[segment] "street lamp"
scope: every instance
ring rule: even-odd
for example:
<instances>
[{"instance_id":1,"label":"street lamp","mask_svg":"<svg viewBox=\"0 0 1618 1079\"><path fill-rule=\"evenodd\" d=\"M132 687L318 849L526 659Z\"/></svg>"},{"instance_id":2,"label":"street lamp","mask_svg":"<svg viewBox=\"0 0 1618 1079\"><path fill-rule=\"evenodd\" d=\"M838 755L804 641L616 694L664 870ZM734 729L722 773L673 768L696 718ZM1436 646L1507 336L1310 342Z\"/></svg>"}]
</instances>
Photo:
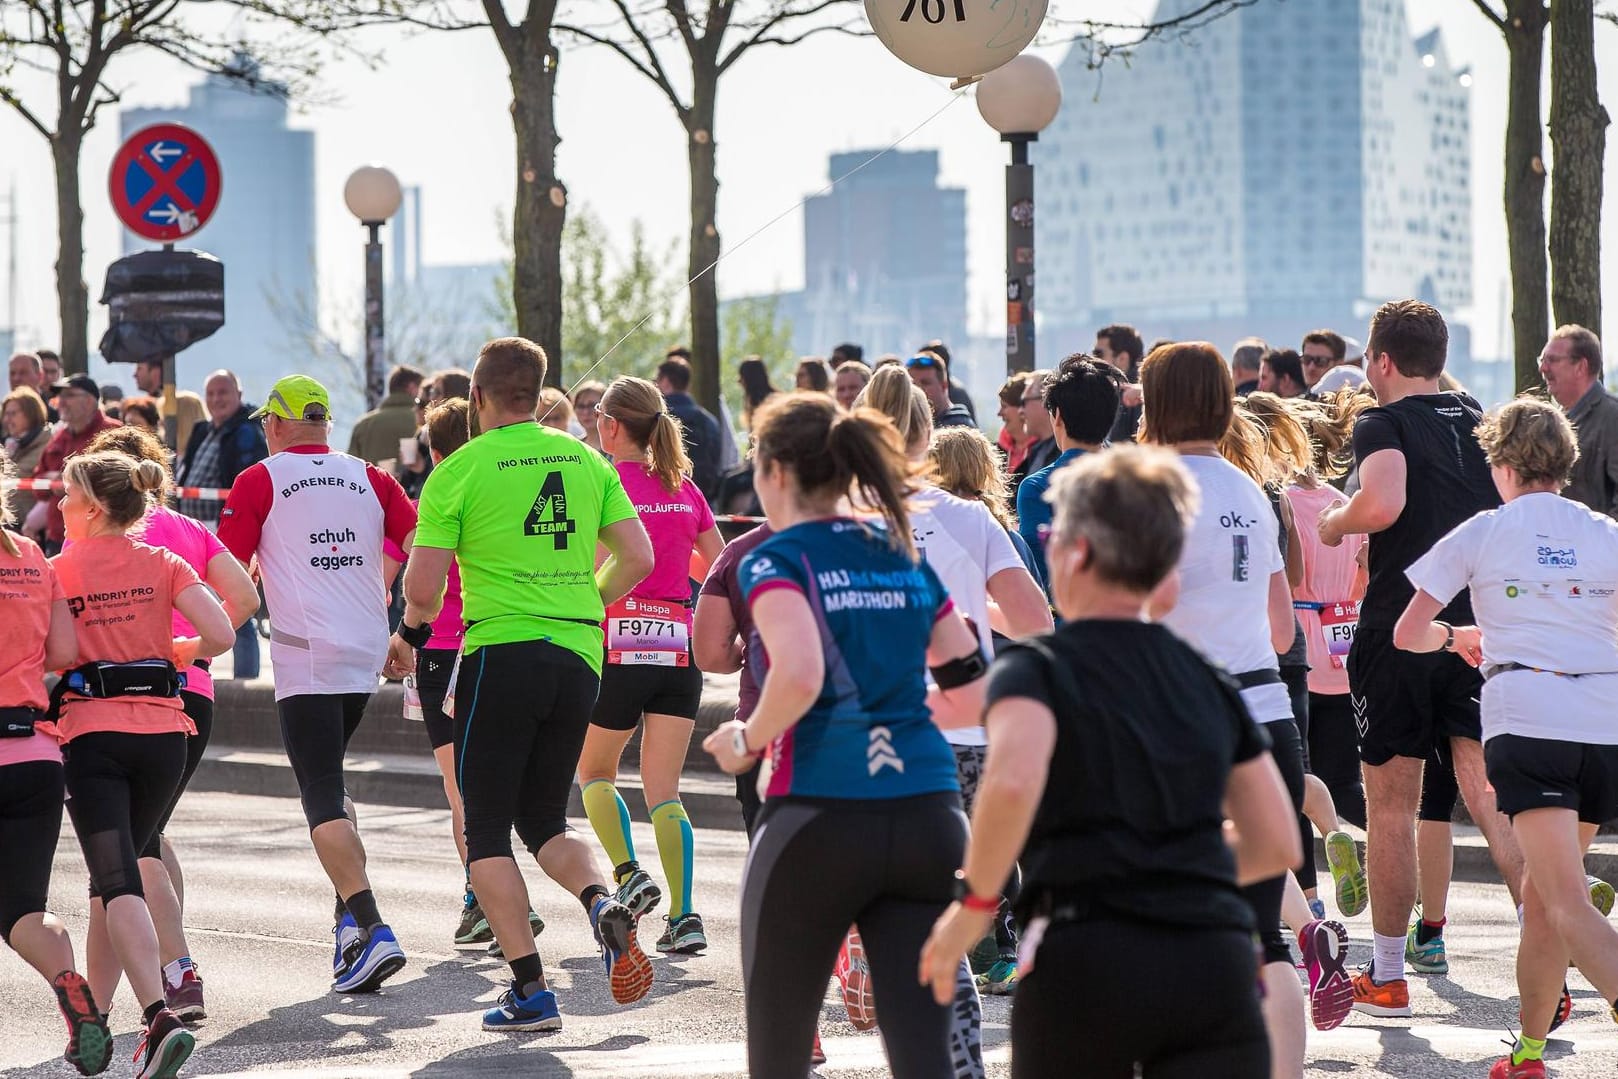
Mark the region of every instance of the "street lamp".
<instances>
[{"instance_id":1,"label":"street lamp","mask_svg":"<svg viewBox=\"0 0 1618 1079\"><path fill-rule=\"evenodd\" d=\"M355 170L345 183L344 198L348 208L368 230L365 254L365 392L367 409L376 409L384 397L386 364L383 310L383 276L382 247L379 237L379 227L396 213L402 201L402 191L397 177L384 166L366 165Z\"/></svg>"},{"instance_id":2,"label":"street lamp","mask_svg":"<svg viewBox=\"0 0 1618 1079\"><path fill-rule=\"evenodd\" d=\"M1028 155L1028 146L1055 118L1063 101L1060 79L1050 64L1034 55L1022 54L983 77L977 88L977 106L983 118L1012 147L1012 160L1006 171L1006 261L1007 307L1006 362L1008 374L1035 369L1034 278L1034 171Z\"/></svg>"}]
</instances>

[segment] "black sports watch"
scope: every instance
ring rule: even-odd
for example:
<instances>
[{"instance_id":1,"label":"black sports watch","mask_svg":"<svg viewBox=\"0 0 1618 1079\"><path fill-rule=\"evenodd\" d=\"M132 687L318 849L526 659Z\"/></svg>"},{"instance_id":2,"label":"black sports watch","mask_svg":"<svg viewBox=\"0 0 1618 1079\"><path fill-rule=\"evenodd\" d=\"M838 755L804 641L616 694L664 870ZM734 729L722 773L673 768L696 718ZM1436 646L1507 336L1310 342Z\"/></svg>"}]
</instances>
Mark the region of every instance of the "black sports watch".
<instances>
[{"instance_id":1,"label":"black sports watch","mask_svg":"<svg viewBox=\"0 0 1618 1079\"><path fill-rule=\"evenodd\" d=\"M397 631L398 636L409 646L418 650L426 646L432 636L431 624L425 624L415 627L408 626L401 621Z\"/></svg>"},{"instance_id":2,"label":"black sports watch","mask_svg":"<svg viewBox=\"0 0 1618 1079\"><path fill-rule=\"evenodd\" d=\"M1454 645L1455 639L1455 631L1451 624L1441 621L1435 620L1435 624L1443 627L1446 632L1446 638L1440 650L1443 651L1450 651Z\"/></svg>"}]
</instances>

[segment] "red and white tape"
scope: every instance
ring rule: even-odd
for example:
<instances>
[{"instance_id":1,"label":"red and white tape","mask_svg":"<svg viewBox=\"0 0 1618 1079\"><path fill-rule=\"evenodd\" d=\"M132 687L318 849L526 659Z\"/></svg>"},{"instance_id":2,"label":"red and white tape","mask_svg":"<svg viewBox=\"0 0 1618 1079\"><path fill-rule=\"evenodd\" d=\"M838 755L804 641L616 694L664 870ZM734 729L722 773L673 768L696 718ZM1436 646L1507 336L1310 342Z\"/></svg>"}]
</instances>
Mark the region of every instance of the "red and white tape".
<instances>
[{"instance_id":1,"label":"red and white tape","mask_svg":"<svg viewBox=\"0 0 1618 1079\"><path fill-rule=\"evenodd\" d=\"M223 501L230 495L230 489L190 487L175 488L175 495L180 498ZM63 481L44 479L26 479L17 481L18 490L26 491L62 493L64 489Z\"/></svg>"}]
</instances>

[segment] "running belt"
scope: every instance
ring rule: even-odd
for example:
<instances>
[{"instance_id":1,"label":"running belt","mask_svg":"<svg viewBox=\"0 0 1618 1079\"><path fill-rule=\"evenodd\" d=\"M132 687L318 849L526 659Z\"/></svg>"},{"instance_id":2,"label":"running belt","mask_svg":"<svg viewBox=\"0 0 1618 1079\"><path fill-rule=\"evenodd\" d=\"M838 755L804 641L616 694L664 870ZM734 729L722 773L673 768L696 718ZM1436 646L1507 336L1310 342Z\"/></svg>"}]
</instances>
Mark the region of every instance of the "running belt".
<instances>
[{"instance_id":1,"label":"running belt","mask_svg":"<svg viewBox=\"0 0 1618 1079\"><path fill-rule=\"evenodd\" d=\"M1546 673L1567 678L1577 678L1601 674L1610 674L1618 672L1587 672L1573 673L1551 670L1515 662L1505 662L1491 665L1483 673L1482 677L1486 681L1500 674L1512 671L1531 671L1537 673Z\"/></svg>"}]
</instances>

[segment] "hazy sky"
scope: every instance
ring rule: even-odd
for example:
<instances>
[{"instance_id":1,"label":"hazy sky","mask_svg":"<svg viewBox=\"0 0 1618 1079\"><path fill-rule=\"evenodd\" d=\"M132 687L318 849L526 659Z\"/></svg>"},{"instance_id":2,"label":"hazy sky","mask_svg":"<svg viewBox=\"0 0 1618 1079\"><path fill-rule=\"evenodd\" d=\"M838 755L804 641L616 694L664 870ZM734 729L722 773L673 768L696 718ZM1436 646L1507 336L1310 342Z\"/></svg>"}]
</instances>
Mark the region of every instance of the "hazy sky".
<instances>
[{"instance_id":1,"label":"hazy sky","mask_svg":"<svg viewBox=\"0 0 1618 1079\"><path fill-rule=\"evenodd\" d=\"M510 210L515 168L506 68L491 33L481 30L448 34L372 33L370 46L383 52L380 67L345 61L327 68L326 89L335 102L303 111L293 122L317 130L318 259L324 293L360 288L362 231L341 202L342 181L360 163L379 162L423 188L424 258L429 263L489 262L502 256L496 218ZM721 294L756 292L801 285L802 199L825 186L828 153L888 146L952 99L946 83L907 68L873 40L827 35L785 50L754 51L725 77L716 129L722 183L719 227L729 249L784 212L784 216L721 264ZM619 238L638 217L656 242L684 241L688 193L683 131L658 91L602 49L564 52L559 87L560 172L574 203L591 205ZM1472 66L1475 308L1470 313L1477 355L1492 355L1500 336L1500 300L1507 270L1500 198L1506 55L1502 38L1468 0L1406 0L1413 34L1441 25L1453 64ZM905 147L940 149L944 183L968 189L971 323L979 333L1003 329L1002 146L965 95L902 143ZM47 144L9 109L0 107L0 185L16 182L20 223L20 342L55 343L55 218ZM107 115L87 140L83 168L87 278L96 297L108 262L118 254L119 227L106 201L106 172L117 143L117 116ZM159 55L119 59L112 76L130 105L180 104L197 75ZM1603 226L1605 307L1618 311L1618 215L1609 207ZM1618 109L1618 29L1597 29L1603 100ZM1151 0L1082 0L1087 15L1128 20L1150 14ZM1608 163L1618 155L1618 132L1608 130ZM92 344L105 321L92 305ZM1317 62L1331 64L1330 44L1322 42ZM1057 47L1042 52L1054 64L1065 50ZM1085 108L1088 94L1063 108ZM1145 47L1196 47L1176 42ZM1263 0L1298 3L1341 0Z\"/></svg>"}]
</instances>

